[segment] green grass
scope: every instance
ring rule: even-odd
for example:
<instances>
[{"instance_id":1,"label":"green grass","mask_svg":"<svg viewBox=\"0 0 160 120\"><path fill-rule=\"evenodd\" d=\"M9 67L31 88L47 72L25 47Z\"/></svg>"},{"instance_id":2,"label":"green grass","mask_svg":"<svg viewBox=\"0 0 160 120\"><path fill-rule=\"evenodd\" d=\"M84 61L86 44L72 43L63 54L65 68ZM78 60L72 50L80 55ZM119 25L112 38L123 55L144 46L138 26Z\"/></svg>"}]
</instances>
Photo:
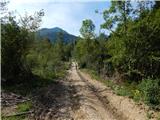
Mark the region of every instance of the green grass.
<instances>
[{"instance_id":1,"label":"green grass","mask_svg":"<svg viewBox=\"0 0 160 120\"><path fill-rule=\"evenodd\" d=\"M32 103L30 102L26 102L24 103L18 104L17 111L18 112L24 112L29 111L32 107Z\"/></svg>"},{"instance_id":2,"label":"green grass","mask_svg":"<svg viewBox=\"0 0 160 120\"><path fill-rule=\"evenodd\" d=\"M30 102L23 102L25 103L21 103L17 105L16 113L17 111L17 113L26 112L30 110L31 110L32 106L32 103ZM3 114L2 116L2 120L27 120L27 116L25 115L13 116L7 117L3 117Z\"/></svg>"}]
</instances>

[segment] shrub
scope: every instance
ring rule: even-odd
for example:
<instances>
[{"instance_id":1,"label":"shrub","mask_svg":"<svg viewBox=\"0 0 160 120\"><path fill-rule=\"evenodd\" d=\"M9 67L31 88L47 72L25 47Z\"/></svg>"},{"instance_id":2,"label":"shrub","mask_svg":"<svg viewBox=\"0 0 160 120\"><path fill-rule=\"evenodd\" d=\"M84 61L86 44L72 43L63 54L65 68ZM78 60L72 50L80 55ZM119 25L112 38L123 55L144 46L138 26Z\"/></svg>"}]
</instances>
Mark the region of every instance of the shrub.
<instances>
[{"instance_id":1,"label":"shrub","mask_svg":"<svg viewBox=\"0 0 160 120\"><path fill-rule=\"evenodd\" d=\"M143 94L144 101L148 104L151 105L155 106L160 105L160 83L159 85L160 79L154 79L156 80L150 79L145 79L139 84L139 88L140 90Z\"/></svg>"}]
</instances>

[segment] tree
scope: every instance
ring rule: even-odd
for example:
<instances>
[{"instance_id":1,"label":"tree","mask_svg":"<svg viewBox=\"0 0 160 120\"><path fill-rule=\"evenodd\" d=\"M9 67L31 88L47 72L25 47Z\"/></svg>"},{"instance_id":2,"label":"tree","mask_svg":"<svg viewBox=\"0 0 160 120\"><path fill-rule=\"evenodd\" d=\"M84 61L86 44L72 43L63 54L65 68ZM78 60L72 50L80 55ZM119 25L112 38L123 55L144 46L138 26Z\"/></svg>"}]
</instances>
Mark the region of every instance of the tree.
<instances>
[{"instance_id":1,"label":"tree","mask_svg":"<svg viewBox=\"0 0 160 120\"><path fill-rule=\"evenodd\" d=\"M16 22L15 17L11 14L5 19L9 19L5 21L1 21L2 31L2 52L2 77L8 81L9 82L14 82L14 83L23 78L27 77L25 76L30 76L30 69L28 69L26 62L26 58L25 58L29 50L29 47L32 40L34 40L32 33L30 30L25 28L26 27L21 26ZM38 23L42 21L36 21L38 22L34 24L40 24ZM40 19L41 19L41 17L37 17ZM14 81L15 78L17 81Z\"/></svg>"},{"instance_id":2,"label":"tree","mask_svg":"<svg viewBox=\"0 0 160 120\"><path fill-rule=\"evenodd\" d=\"M90 39L94 37L94 34L95 26L92 21L93 20L87 19L85 20L83 20L82 23L82 27L80 28L80 32L83 38Z\"/></svg>"},{"instance_id":3,"label":"tree","mask_svg":"<svg viewBox=\"0 0 160 120\"><path fill-rule=\"evenodd\" d=\"M8 8L7 7L9 6L7 6L9 3L9 1L4 0L0 2L0 19L1 23L5 23L9 22L9 17L12 17L13 17L13 12L8 12ZM12 15L12 16L11 16L11 15Z\"/></svg>"},{"instance_id":4,"label":"tree","mask_svg":"<svg viewBox=\"0 0 160 120\"><path fill-rule=\"evenodd\" d=\"M55 44L54 42L54 47L56 52L59 57L60 60L64 60L65 59L64 56L65 58L64 53L64 43L63 39L64 41L64 36L62 32L58 33L56 34L58 34L57 37Z\"/></svg>"},{"instance_id":5,"label":"tree","mask_svg":"<svg viewBox=\"0 0 160 120\"><path fill-rule=\"evenodd\" d=\"M156 40L160 38L158 37L157 33L159 34L158 30L159 22L159 16L158 18L159 10L154 8L156 7L157 2L152 10L152 4L154 4L150 1L139 1L136 3L137 7L131 7L131 5L130 1L112 1L111 6L108 10L105 10L103 14L105 22L101 27L110 31L111 31L111 33L108 41L106 45L108 49L108 52L111 57L108 61L112 63L113 67L120 73L126 76L130 77L130 79L139 80L147 76L154 77L154 78L159 75L155 71L155 69L159 71L158 51L159 51L157 46L160 43ZM156 57L153 61L152 55L153 56L156 55ZM157 52L153 51L153 48L155 51L155 48Z\"/></svg>"},{"instance_id":6,"label":"tree","mask_svg":"<svg viewBox=\"0 0 160 120\"><path fill-rule=\"evenodd\" d=\"M160 7L160 1L155 1L154 9L159 9Z\"/></svg>"},{"instance_id":7,"label":"tree","mask_svg":"<svg viewBox=\"0 0 160 120\"><path fill-rule=\"evenodd\" d=\"M101 28L106 29L111 32L114 32L114 29L117 24L123 24L124 27L123 32L125 32L126 34L127 28L127 22L130 17L130 15L132 11L132 7L130 1L131 0L126 0L128 1L111 1L111 6L107 11L106 9L103 13L103 17L105 21L105 23L101 25ZM121 34L120 32L119 34Z\"/></svg>"},{"instance_id":8,"label":"tree","mask_svg":"<svg viewBox=\"0 0 160 120\"><path fill-rule=\"evenodd\" d=\"M19 22L22 27L23 28L28 30L32 32L34 32L39 28L42 21L42 17L44 16L44 12L43 9L39 11L34 13L33 15L28 15L27 11L24 16L20 16L20 18Z\"/></svg>"}]
</instances>

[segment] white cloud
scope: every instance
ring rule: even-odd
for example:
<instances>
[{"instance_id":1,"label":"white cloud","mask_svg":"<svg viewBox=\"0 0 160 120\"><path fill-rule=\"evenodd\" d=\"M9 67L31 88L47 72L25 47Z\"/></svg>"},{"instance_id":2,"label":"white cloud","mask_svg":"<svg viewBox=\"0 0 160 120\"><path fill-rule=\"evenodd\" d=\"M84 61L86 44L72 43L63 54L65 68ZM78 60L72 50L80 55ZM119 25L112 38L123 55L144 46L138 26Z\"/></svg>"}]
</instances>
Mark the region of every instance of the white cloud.
<instances>
[{"instance_id":1,"label":"white cloud","mask_svg":"<svg viewBox=\"0 0 160 120\"><path fill-rule=\"evenodd\" d=\"M105 2L110 0L10 0L10 2L13 2L17 4L25 4L38 3L76 3L79 2L77 3L81 2L79 3L93 2Z\"/></svg>"}]
</instances>

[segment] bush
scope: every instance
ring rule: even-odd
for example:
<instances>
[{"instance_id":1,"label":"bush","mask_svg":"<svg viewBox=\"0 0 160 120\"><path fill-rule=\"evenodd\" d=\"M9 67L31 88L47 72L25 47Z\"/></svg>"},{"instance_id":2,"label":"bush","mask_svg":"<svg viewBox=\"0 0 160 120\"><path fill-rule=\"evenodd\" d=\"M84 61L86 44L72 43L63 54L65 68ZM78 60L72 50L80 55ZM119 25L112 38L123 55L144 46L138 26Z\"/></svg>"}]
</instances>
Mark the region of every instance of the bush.
<instances>
[{"instance_id":1,"label":"bush","mask_svg":"<svg viewBox=\"0 0 160 120\"><path fill-rule=\"evenodd\" d=\"M156 80L150 79L145 79L139 84L139 88L140 90L143 94L144 101L149 105L157 106L160 105L160 86L159 82L160 84L160 79L154 79Z\"/></svg>"}]
</instances>

